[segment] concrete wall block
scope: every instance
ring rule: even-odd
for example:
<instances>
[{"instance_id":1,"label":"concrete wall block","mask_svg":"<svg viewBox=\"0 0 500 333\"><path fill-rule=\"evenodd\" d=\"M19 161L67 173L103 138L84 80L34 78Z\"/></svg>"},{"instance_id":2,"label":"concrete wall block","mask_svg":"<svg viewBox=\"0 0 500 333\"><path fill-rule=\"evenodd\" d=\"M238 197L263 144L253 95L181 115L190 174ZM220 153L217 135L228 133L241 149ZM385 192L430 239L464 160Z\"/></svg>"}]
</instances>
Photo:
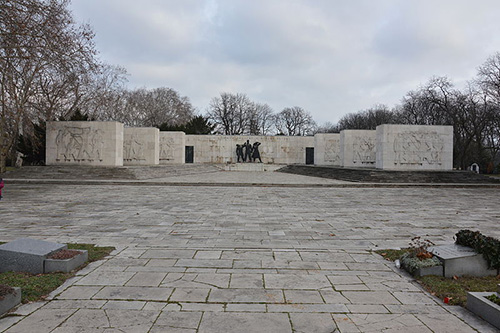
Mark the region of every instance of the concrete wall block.
<instances>
[{"instance_id":1,"label":"concrete wall block","mask_svg":"<svg viewBox=\"0 0 500 333\"><path fill-rule=\"evenodd\" d=\"M374 168L376 160L376 131L372 130L343 130L340 134L340 151L341 165L346 167Z\"/></svg>"},{"instance_id":2,"label":"concrete wall block","mask_svg":"<svg viewBox=\"0 0 500 333\"><path fill-rule=\"evenodd\" d=\"M174 131L160 131L160 147L159 160L160 164L181 164L185 162L185 156L186 136L184 132Z\"/></svg>"},{"instance_id":3,"label":"concrete wall block","mask_svg":"<svg viewBox=\"0 0 500 333\"><path fill-rule=\"evenodd\" d=\"M321 133L314 136L314 157L315 165L330 165L339 166L341 165L340 150L340 133Z\"/></svg>"},{"instance_id":4,"label":"concrete wall block","mask_svg":"<svg viewBox=\"0 0 500 333\"><path fill-rule=\"evenodd\" d=\"M378 126L376 132L377 140L376 167L380 169L393 170L451 170L453 166L453 126L447 126L407 125L399 125L388 124Z\"/></svg>"},{"instance_id":5,"label":"concrete wall block","mask_svg":"<svg viewBox=\"0 0 500 333\"><path fill-rule=\"evenodd\" d=\"M158 165L160 152L159 141L159 128L145 128L124 128L123 151L123 165Z\"/></svg>"},{"instance_id":6,"label":"concrete wall block","mask_svg":"<svg viewBox=\"0 0 500 333\"><path fill-rule=\"evenodd\" d=\"M47 121L46 142L46 165L60 165L71 164L101 166L119 166L123 165L123 124L116 122L63 121Z\"/></svg>"}]
</instances>

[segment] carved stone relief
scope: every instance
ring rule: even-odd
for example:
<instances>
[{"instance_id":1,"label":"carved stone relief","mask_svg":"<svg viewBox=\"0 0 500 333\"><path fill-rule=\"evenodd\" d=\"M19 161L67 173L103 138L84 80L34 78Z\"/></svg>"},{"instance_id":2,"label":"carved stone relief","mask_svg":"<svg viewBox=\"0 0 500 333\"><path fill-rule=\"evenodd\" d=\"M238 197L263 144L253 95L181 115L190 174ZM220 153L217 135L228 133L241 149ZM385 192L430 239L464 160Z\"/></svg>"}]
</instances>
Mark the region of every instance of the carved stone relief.
<instances>
[{"instance_id":1,"label":"carved stone relief","mask_svg":"<svg viewBox=\"0 0 500 333\"><path fill-rule=\"evenodd\" d=\"M361 136L355 136L353 143L353 164L375 164L376 161L375 144L376 146L375 139L371 137Z\"/></svg>"},{"instance_id":2,"label":"carved stone relief","mask_svg":"<svg viewBox=\"0 0 500 333\"><path fill-rule=\"evenodd\" d=\"M403 165L408 164L412 164L423 165L424 163L441 165L442 161L442 156L444 145L444 141L437 132L430 132L415 131L411 132L398 133L395 137L393 147L395 155L394 164L399 164Z\"/></svg>"},{"instance_id":3,"label":"carved stone relief","mask_svg":"<svg viewBox=\"0 0 500 333\"><path fill-rule=\"evenodd\" d=\"M333 163L340 162L340 141L338 140L326 140L325 143L324 161L327 162Z\"/></svg>"},{"instance_id":4,"label":"carved stone relief","mask_svg":"<svg viewBox=\"0 0 500 333\"><path fill-rule=\"evenodd\" d=\"M102 161L102 157L104 144L104 131L97 129L93 129L90 127L65 127L57 131L56 144L57 152L56 161L76 162L87 161Z\"/></svg>"},{"instance_id":5,"label":"carved stone relief","mask_svg":"<svg viewBox=\"0 0 500 333\"><path fill-rule=\"evenodd\" d=\"M173 138L169 137L161 137L160 140L160 160L173 160L174 158L174 153L175 143Z\"/></svg>"},{"instance_id":6,"label":"carved stone relief","mask_svg":"<svg viewBox=\"0 0 500 333\"><path fill-rule=\"evenodd\" d=\"M123 150L124 157L124 161L132 161L145 160L144 153L144 144L139 140L137 134L133 134L124 139L124 152Z\"/></svg>"}]
</instances>

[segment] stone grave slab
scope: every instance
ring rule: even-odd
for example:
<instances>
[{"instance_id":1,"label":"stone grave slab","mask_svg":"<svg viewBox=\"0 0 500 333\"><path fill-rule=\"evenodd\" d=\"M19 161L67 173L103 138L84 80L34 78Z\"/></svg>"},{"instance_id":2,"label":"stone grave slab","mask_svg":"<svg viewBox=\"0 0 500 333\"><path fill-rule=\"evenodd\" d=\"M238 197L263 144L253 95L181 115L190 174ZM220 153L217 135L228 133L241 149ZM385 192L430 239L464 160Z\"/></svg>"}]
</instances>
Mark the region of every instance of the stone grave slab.
<instances>
[{"instance_id":1,"label":"stone grave slab","mask_svg":"<svg viewBox=\"0 0 500 333\"><path fill-rule=\"evenodd\" d=\"M17 271L27 272L35 274L39 274L44 273L44 260L51 254L62 249L66 249L68 245L27 238L21 238L14 241L0 245L0 272Z\"/></svg>"},{"instance_id":2,"label":"stone grave slab","mask_svg":"<svg viewBox=\"0 0 500 333\"><path fill-rule=\"evenodd\" d=\"M472 248L454 244L446 245L430 247L429 251L439 258L443 263L445 277L462 276L492 276L497 275L497 270L488 269L488 264L481 254L476 253Z\"/></svg>"}]
</instances>

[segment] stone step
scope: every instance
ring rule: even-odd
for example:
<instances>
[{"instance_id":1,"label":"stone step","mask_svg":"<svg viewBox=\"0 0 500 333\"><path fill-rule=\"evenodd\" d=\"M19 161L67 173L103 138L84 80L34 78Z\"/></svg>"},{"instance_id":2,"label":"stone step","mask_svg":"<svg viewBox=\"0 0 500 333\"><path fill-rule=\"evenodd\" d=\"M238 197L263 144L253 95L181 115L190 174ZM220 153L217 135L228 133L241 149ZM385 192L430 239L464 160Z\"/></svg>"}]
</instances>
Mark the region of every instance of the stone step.
<instances>
[{"instance_id":1,"label":"stone step","mask_svg":"<svg viewBox=\"0 0 500 333\"><path fill-rule=\"evenodd\" d=\"M139 166L111 167L80 166L76 165L56 166L24 166L21 168L6 172L2 177L8 179L47 179L98 180L104 179L113 180L137 180L163 178L170 177L199 174L204 173L221 171L217 166L210 164L179 164L177 165Z\"/></svg>"}]
</instances>

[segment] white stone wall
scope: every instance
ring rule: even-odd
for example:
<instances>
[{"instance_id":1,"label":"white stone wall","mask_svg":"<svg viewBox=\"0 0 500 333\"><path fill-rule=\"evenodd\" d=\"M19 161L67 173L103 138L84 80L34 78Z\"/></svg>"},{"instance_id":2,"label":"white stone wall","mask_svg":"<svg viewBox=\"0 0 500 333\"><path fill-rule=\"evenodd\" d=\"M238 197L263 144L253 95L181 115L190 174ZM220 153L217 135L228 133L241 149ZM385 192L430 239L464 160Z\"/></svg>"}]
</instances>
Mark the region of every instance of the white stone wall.
<instances>
[{"instance_id":1,"label":"white stone wall","mask_svg":"<svg viewBox=\"0 0 500 333\"><path fill-rule=\"evenodd\" d=\"M341 165L345 167L375 168L376 158L376 130L343 130L340 134L340 149Z\"/></svg>"},{"instance_id":2,"label":"white stone wall","mask_svg":"<svg viewBox=\"0 0 500 333\"><path fill-rule=\"evenodd\" d=\"M453 166L453 126L447 126L402 125L379 125L376 130L377 136L377 140L376 167L380 169L397 170L451 170Z\"/></svg>"},{"instance_id":3,"label":"white stone wall","mask_svg":"<svg viewBox=\"0 0 500 333\"><path fill-rule=\"evenodd\" d=\"M338 165L346 167L363 167L394 170L451 170L453 165L453 126L387 125L379 125L376 131L366 130L345 130L338 134L318 134L313 137L285 136L234 136L212 135L186 135L182 132L161 132L156 128L124 128L122 123L115 122L47 122L46 151L46 165L73 164L104 166L141 165L153 165L185 162L185 146L194 146L194 163L211 163L224 164L237 162L236 144L243 145L247 140L251 143L260 142L259 151L263 163L274 164L306 164L306 148L314 148L315 165Z\"/></svg>"},{"instance_id":4,"label":"white stone wall","mask_svg":"<svg viewBox=\"0 0 500 333\"><path fill-rule=\"evenodd\" d=\"M314 160L316 165L330 165L339 166L341 165L340 150L340 134L336 133L322 133L314 135Z\"/></svg>"},{"instance_id":5,"label":"white stone wall","mask_svg":"<svg viewBox=\"0 0 500 333\"><path fill-rule=\"evenodd\" d=\"M159 135L160 135L160 147L159 160L160 164L181 164L185 162L185 132L167 131L161 131Z\"/></svg>"},{"instance_id":6,"label":"white stone wall","mask_svg":"<svg viewBox=\"0 0 500 333\"><path fill-rule=\"evenodd\" d=\"M46 142L46 165L57 165L72 164L102 166L119 166L123 165L123 124L116 122L62 121L47 121Z\"/></svg>"},{"instance_id":7,"label":"white stone wall","mask_svg":"<svg viewBox=\"0 0 500 333\"><path fill-rule=\"evenodd\" d=\"M186 135L186 146L194 146L194 163L237 163L236 144L243 145L248 139L251 144L255 142L260 142L259 150L261 157L263 163L284 164L295 164L293 163L305 164L305 147L314 147L314 137L267 136L244 136L200 135Z\"/></svg>"},{"instance_id":8,"label":"white stone wall","mask_svg":"<svg viewBox=\"0 0 500 333\"><path fill-rule=\"evenodd\" d=\"M159 165L159 155L160 151L159 146L159 128L125 128L123 136L123 165Z\"/></svg>"}]
</instances>

